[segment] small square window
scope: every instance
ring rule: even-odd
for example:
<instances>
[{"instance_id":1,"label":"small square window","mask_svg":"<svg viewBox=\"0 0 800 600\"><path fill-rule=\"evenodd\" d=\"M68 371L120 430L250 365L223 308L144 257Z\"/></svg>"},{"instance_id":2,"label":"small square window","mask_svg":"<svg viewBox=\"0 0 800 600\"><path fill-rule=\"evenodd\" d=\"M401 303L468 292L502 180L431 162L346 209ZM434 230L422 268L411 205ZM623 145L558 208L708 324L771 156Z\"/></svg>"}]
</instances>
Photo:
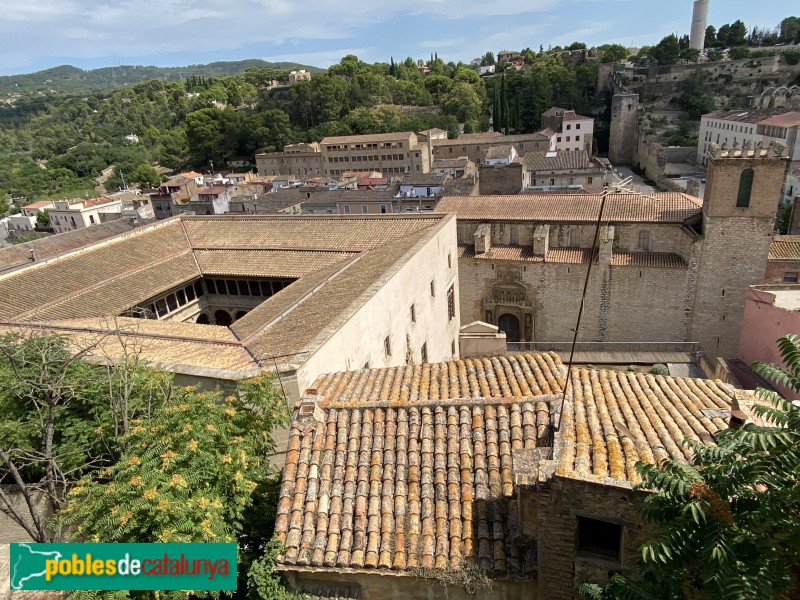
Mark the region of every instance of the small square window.
<instances>
[{"instance_id":1,"label":"small square window","mask_svg":"<svg viewBox=\"0 0 800 600\"><path fill-rule=\"evenodd\" d=\"M783 283L798 283L798 272L790 272L786 271L788 272L784 272L783 279Z\"/></svg>"},{"instance_id":2,"label":"small square window","mask_svg":"<svg viewBox=\"0 0 800 600\"><path fill-rule=\"evenodd\" d=\"M567 124L567 125L566 129L569 130L571 130L571 124Z\"/></svg>"},{"instance_id":3,"label":"small square window","mask_svg":"<svg viewBox=\"0 0 800 600\"><path fill-rule=\"evenodd\" d=\"M578 552L619 562L620 556L622 533L622 525L586 517L578 517Z\"/></svg>"},{"instance_id":4,"label":"small square window","mask_svg":"<svg viewBox=\"0 0 800 600\"><path fill-rule=\"evenodd\" d=\"M578 130L580 129L580 124L576 124L576 125L575 129Z\"/></svg>"},{"instance_id":5,"label":"small square window","mask_svg":"<svg viewBox=\"0 0 800 600\"><path fill-rule=\"evenodd\" d=\"M368 205L364 204L361 205L361 210L362 214L364 214L368 213Z\"/></svg>"},{"instance_id":6,"label":"small square window","mask_svg":"<svg viewBox=\"0 0 800 600\"><path fill-rule=\"evenodd\" d=\"M343 209L344 207L344 213L346 214L350 214L351 212L351 208L349 204L344 204Z\"/></svg>"}]
</instances>

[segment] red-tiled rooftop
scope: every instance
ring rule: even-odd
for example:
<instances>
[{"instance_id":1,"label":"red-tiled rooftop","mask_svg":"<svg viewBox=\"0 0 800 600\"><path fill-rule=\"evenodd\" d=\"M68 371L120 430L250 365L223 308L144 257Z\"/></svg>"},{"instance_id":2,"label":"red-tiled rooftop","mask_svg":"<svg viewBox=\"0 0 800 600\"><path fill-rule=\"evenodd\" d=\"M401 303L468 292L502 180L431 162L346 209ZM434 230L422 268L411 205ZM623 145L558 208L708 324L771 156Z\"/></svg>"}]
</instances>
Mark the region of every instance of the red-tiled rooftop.
<instances>
[{"instance_id":1,"label":"red-tiled rooftop","mask_svg":"<svg viewBox=\"0 0 800 600\"><path fill-rule=\"evenodd\" d=\"M556 456L540 458L555 469L555 476L626 488L640 481L633 466L639 461L654 463L669 458L685 461L690 458L684 438L714 445L714 433L726 427L734 389L723 382L576 368L567 398L562 395L567 371L556 353L495 356L321 376L298 405L291 429L277 512L276 532L285 549L278 562L285 568L411 570L418 568L457 571L474 565L496 579L532 578L536 571L518 522L516 476L530 466L514 460L514 453L553 446ZM553 431L563 401L564 405L560 431Z\"/></svg>"},{"instance_id":2,"label":"red-tiled rooftop","mask_svg":"<svg viewBox=\"0 0 800 600\"><path fill-rule=\"evenodd\" d=\"M770 245L769 260L779 260L800 261L800 235L786 235L784 236L774 236Z\"/></svg>"},{"instance_id":3,"label":"red-tiled rooftop","mask_svg":"<svg viewBox=\"0 0 800 600\"><path fill-rule=\"evenodd\" d=\"M601 195L597 194L533 194L509 196L498 195L461 197L445 196L436 207L437 212L453 213L461 220L499 221L584 222L595 222L599 214ZM613 223L626 222L681 223L688 218L701 213L703 200L681 193L657 193L647 196L632 193L628 194L617 193L608 195L602 220Z\"/></svg>"}]
</instances>

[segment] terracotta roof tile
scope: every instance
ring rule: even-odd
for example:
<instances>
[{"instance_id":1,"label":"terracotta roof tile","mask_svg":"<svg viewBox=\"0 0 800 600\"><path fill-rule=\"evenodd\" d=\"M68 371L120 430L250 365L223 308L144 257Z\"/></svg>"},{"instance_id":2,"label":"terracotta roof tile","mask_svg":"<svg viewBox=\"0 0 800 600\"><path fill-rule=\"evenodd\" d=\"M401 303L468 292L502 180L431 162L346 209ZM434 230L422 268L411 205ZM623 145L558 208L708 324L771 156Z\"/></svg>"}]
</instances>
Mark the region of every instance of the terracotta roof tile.
<instances>
[{"instance_id":1,"label":"terracotta roof tile","mask_svg":"<svg viewBox=\"0 0 800 600\"><path fill-rule=\"evenodd\" d=\"M789 235L785 236L774 236L770 247L769 260L787 260L796 261L800 260L800 235Z\"/></svg>"},{"instance_id":2,"label":"terracotta roof tile","mask_svg":"<svg viewBox=\"0 0 800 600\"><path fill-rule=\"evenodd\" d=\"M591 168L588 153L584 150L581 151L529 152L525 155L523 162L527 168L534 172L544 172L574 170L585 170Z\"/></svg>"},{"instance_id":3,"label":"terracotta roof tile","mask_svg":"<svg viewBox=\"0 0 800 600\"><path fill-rule=\"evenodd\" d=\"M296 278L315 272L354 257L357 253L337 252L323 252L260 250L199 250L194 253L203 275L223 275L257 277Z\"/></svg>"},{"instance_id":4,"label":"terracotta roof tile","mask_svg":"<svg viewBox=\"0 0 800 600\"><path fill-rule=\"evenodd\" d=\"M139 220L135 224L132 219L122 218L88 227L50 236L29 242L13 245L0 249L0 270L20 266L29 266L31 262L31 249L35 250L38 260L87 246L146 225L151 222Z\"/></svg>"},{"instance_id":5,"label":"terracotta roof tile","mask_svg":"<svg viewBox=\"0 0 800 600\"><path fill-rule=\"evenodd\" d=\"M558 222L594 222L597 218L601 200L600 195L587 194L581 195L534 194L499 196L443 197L437 206L437 212L453 213L461 220L479 220L496 221L500 220ZM656 193L652 198L635 194L612 194L607 198L603 219L609 222L640 222L681 223L686 219L701 212L702 200L680 193Z\"/></svg>"},{"instance_id":6,"label":"terracotta roof tile","mask_svg":"<svg viewBox=\"0 0 800 600\"><path fill-rule=\"evenodd\" d=\"M561 448L556 475L608 483L620 482L639 483L639 477L634 468L636 462L656 463L666 458L688 460L691 452L682 442L687 438L707 444L714 444L713 434L727 426L723 419L705 414L702 409L730 410L733 388L719 381L627 373L617 371L578 369L573 372L570 390L574 390L574 398L567 401L562 418L561 432L556 434L556 442Z\"/></svg>"},{"instance_id":7,"label":"terracotta roof tile","mask_svg":"<svg viewBox=\"0 0 800 600\"><path fill-rule=\"evenodd\" d=\"M343 136L333 136L325 137L320 143L321 146L332 144L353 143L368 143L392 141L408 141L412 135L417 135L413 132L394 132L390 133Z\"/></svg>"},{"instance_id":8,"label":"terracotta roof tile","mask_svg":"<svg viewBox=\"0 0 800 600\"><path fill-rule=\"evenodd\" d=\"M548 400L541 386L554 391L560 389L561 365L557 355L521 355L330 375L317 382L324 418L316 422L296 418L291 430L275 529L286 550L280 561L285 565L339 568L415 569L458 570L472 564L499 578L532 576L523 559L525 551L513 498L512 452L539 447L547 435L550 418Z\"/></svg>"},{"instance_id":9,"label":"terracotta roof tile","mask_svg":"<svg viewBox=\"0 0 800 600\"><path fill-rule=\"evenodd\" d=\"M440 218L382 218L299 216L288 216L284 218L266 217L191 217L182 219L192 245L195 249L212 248L244 249L273 248L360 250L369 249L414 232L429 228L438 222ZM322 220L326 221L324 228L319 225Z\"/></svg>"},{"instance_id":10,"label":"terracotta roof tile","mask_svg":"<svg viewBox=\"0 0 800 600\"><path fill-rule=\"evenodd\" d=\"M643 252L614 252L611 265L616 266L651 267L659 268L682 269L687 268L687 263L680 255L673 253Z\"/></svg>"}]
</instances>

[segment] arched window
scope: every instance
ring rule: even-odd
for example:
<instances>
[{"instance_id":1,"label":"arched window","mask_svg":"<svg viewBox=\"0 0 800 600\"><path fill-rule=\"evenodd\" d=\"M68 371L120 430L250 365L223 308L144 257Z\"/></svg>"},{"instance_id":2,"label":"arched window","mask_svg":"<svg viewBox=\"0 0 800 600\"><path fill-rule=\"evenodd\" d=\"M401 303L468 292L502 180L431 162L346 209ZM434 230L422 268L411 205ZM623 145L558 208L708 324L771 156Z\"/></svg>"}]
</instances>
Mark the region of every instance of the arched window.
<instances>
[{"instance_id":1,"label":"arched window","mask_svg":"<svg viewBox=\"0 0 800 600\"><path fill-rule=\"evenodd\" d=\"M742 208L748 208L750 203L750 199L753 183L754 173L753 169L746 169L741 173L736 206Z\"/></svg>"}]
</instances>

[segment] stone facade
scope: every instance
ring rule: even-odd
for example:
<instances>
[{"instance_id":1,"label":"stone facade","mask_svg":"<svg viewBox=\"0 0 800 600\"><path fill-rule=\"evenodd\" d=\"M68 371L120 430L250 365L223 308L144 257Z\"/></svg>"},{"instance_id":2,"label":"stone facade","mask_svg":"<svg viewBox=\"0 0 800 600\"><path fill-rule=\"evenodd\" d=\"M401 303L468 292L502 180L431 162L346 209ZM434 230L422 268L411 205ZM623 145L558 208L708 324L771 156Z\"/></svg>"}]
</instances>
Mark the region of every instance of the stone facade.
<instances>
[{"instance_id":1,"label":"stone facade","mask_svg":"<svg viewBox=\"0 0 800 600\"><path fill-rule=\"evenodd\" d=\"M764 157L710 157L703 209L703 236L702 251L699 256L696 292L691 316L690 339L699 342L711 356L736 356L739 344L739 334L748 287L763 282L786 163L786 158ZM752 191L747 206L737 206L742 173L751 169L753 174Z\"/></svg>"},{"instance_id":2,"label":"stone facade","mask_svg":"<svg viewBox=\"0 0 800 600\"><path fill-rule=\"evenodd\" d=\"M614 164L630 164L634 158L634 153L637 143L637 126L639 95L622 91L614 94L612 98L611 122L610 131L609 160Z\"/></svg>"},{"instance_id":3,"label":"stone facade","mask_svg":"<svg viewBox=\"0 0 800 600\"><path fill-rule=\"evenodd\" d=\"M786 159L767 155L758 158L722 157L711 159L703 211L698 198L693 215L674 219L673 210L661 204L660 215L652 218L626 216L624 222L607 215L609 225L600 229L595 265L589 278L579 339L586 341L698 341L711 358L736 355L747 286L763 282ZM474 211L468 216L457 209L460 257L461 321L467 323L478 320L498 325L508 334L508 341L564 342L572 339L595 233L595 224L583 217L569 216L570 196L563 196L563 210L560 204L533 218L523 213L542 204L548 196L543 195L539 203L520 204L517 218L513 211L497 216L502 205L512 201L484 199L499 205L479 217ZM749 207L736 208L741 173L750 167L755 172ZM574 194L572 203L579 205L583 196Z\"/></svg>"},{"instance_id":4,"label":"stone facade","mask_svg":"<svg viewBox=\"0 0 800 600\"><path fill-rule=\"evenodd\" d=\"M481 195L512 195L517 194L522 190L523 182L523 165L519 162L510 164L489 166L483 165L479 168L479 190Z\"/></svg>"}]
</instances>

